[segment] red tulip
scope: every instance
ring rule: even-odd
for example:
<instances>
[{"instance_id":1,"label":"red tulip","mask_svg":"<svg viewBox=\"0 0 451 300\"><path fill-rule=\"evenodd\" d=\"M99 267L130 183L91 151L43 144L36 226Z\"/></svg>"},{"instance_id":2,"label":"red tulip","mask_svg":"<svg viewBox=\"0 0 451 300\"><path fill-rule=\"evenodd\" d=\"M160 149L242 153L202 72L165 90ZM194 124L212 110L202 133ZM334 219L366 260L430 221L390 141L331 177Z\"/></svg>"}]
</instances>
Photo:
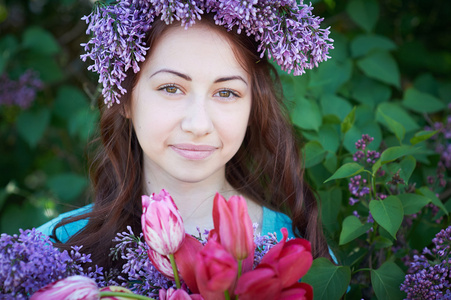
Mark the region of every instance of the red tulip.
<instances>
[{"instance_id":1,"label":"red tulip","mask_svg":"<svg viewBox=\"0 0 451 300\"><path fill-rule=\"evenodd\" d=\"M168 290L160 289L159 292L159 299L162 300L204 300L204 299L201 295L197 294L189 294L185 291L181 289L174 290L176 289L172 288L169 288Z\"/></svg>"},{"instance_id":2,"label":"red tulip","mask_svg":"<svg viewBox=\"0 0 451 300\"><path fill-rule=\"evenodd\" d=\"M91 300L96 300L100 299L99 290L95 281L89 278L84 276L76 275L59 280L48 285L38 290L30 299L31 300Z\"/></svg>"},{"instance_id":3,"label":"red tulip","mask_svg":"<svg viewBox=\"0 0 451 300\"><path fill-rule=\"evenodd\" d=\"M269 265L260 264L257 268L251 271L244 273L239 279L235 290L235 294L238 295L240 300L267 300L278 299L279 296L282 290L282 284L280 280L277 275L277 271L273 267Z\"/></svg>"},{"instance_id":4,"label":"red tulip","mask_svg":"<svg viewBox=\"0 0 451 300\"><path fill-rule=\"evenodd\" d=\"M298 282L301 277L305 275L311 266L313 261L310 243L306 239L297 238L287 241L288 233L286 228L282 228L283 239L269 250L265 255L261 261L261 264L268 264L274 267L277 272L277 274L281 281L284 288L289 287Z\"/></svg>"},{"instance_id":5,"label":"red tulip","mask_svg":"<svg viewBox=\"0 0 451 300\"><path fill-rule=\"evenodd\" d=\"M202 250L203 246L197 239L190 235L186 234L184 241L182 245L178 251L174 254L175 260L180 274L183 280L189 288L194 294L199 292L195 276L195 266L197 263L197 254Z\"/></svg>"},{"instance_id":6,"label":"red tulip","mask_svg":"<svg viewBox=\"0 0 451 300\"><path fill-rule=\"evenodd\" d=\"M252 222L248 214L246 200L240 196L232 196L227 202L218 192L214 198L213 211L213 216L215 232L219 235L219 240L226 250L234 256L238 260L243 260L254 252L253 227Z\"/></svg>"},{"instance_id":7,"label":"red tulip","mask_svg":"<svg viewBox=\"0 0 451 300\"><path fill-rule=\"evenodd\" d=\"M161 273L165 276L171 279L174 279L174 271L173 271L171 263L168 257L164 255L162 255L155 251L151 249L148 249L147 254L148 252L148 257L151 261L153 266Z\"/></svg>"},{"instance_id":8,"label":"red tulip","mask_svg":"<svg viewBox=\"0 0 451 300\"><path fill-rule=\"evenodd\" d=\"M200 292L205 299L224 299L224 292L230 289L236 280L238 268L238 264L234 257L230 253L226 251L222 245L217 242L215 238L210 238L207 243L197 256L198 260L195 266L195 273L197 282Z\"/></svg>"},{"instance_id":9,"label":"red tulip","mask_svg":"<svg viewBox=\"0 0 451 300\"><path fill-rule=\"evenodd\" d=\"M292 286L288 288L283 290L279 297L279 300L309 300L313 299L313 291L312 287L309 285L310 284L297 282Z\"/></svg>"},{"instance_id":10,"label":"red tulip","mask_svg":"<svg viewBox=\"0 0 451 300\"><path fill-rule=\"evenodd\" d=\"M173 200L169 194L163 189L158 196L154 194L150 197L146 196L142 196L142 204L143 208L142 221L142 229L146 243L154 250L162 255L174 254L180 248L185 236L185 231L183 221Z\"/></svg>"}]
</instances>

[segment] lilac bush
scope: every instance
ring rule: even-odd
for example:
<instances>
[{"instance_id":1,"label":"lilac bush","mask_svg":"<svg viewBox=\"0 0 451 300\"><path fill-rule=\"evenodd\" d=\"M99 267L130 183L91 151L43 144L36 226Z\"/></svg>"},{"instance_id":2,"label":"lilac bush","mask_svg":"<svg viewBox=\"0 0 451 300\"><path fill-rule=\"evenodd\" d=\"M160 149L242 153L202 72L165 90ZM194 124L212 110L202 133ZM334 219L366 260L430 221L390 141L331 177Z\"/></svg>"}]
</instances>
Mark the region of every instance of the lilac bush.
<instances>
[{"instance_id":1,"label":"lilac bush","mask_svg":"<svg viewBox=\"0 0 451 300\"><path fill-rule=\"evenodd\" d=\"M30 68L20 76L18 80L13 80L8 77L7 74L2 74L0 77L0 105L16 105L22 108L28 108L35 99L38 92L43 89L43 82L39 78L38 74L32 70Z\"/></svg>"},{"instance_id":2,"label":"lilac bush","mask_svg":"<svg viewBox=\"0 0 451 300\"><path fill-rule=\"evenodd\" d=\"M0 237L0 298L4 299L26 299L40 288L54 281L76 274L81 274L96 279L100 285L104 284L104 280L101 268L89 269L87 273L83 271L83 263L91 262L90 255L80 254L81 247L74 247L70 252L66 251L60 251L53 246L49 237L33 229L29 230L20 230L20 234L9 235L4 233Z\"/></svg>"}]
</instances>

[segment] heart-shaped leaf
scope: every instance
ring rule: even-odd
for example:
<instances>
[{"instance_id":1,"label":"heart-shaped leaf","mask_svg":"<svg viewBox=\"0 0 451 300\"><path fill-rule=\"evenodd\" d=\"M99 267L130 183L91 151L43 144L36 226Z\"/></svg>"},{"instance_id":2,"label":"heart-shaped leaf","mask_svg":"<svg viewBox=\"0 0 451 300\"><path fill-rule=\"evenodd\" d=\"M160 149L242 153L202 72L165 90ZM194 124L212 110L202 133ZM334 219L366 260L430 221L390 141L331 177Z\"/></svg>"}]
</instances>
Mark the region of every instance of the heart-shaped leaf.
<instances>
[{"instance_id":1,"label":"heart-shaped leaf","mask_svg":"<svg viewBox=\"0 0 451 300\"><path fill-rule=\"evenodd\" d=\"M386 230L390 233L392 237L396 239L396 234L402 222L404 214L403 207L401 201L395 196L390 196L383 200L372 200L369 205L370 211L375 221Z\"/></svg>"},{"instance_id":2,"label":"heart-shaped leaf","mask_svg":"<svg viewBox=\"0 0 451 300\"><path fill-rule=\"evenodd\" d=\"M345 218L342 225L342 230L340 235L339 244L342 245L347 243L357 238L368 231L372 226L372 225L373 224L369 223L362 224L358 218L352 215Z\"/></svg>"}]
</instances>

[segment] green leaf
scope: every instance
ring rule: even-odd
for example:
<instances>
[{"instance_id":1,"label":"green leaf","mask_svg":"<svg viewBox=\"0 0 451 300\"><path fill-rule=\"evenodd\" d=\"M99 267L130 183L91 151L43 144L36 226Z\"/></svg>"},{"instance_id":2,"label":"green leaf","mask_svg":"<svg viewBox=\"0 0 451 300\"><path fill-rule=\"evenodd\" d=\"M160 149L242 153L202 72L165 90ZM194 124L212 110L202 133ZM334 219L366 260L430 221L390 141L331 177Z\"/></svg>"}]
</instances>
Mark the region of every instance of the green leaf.
<instances>
[{"instance_id":1,"label":"green leaf","mask_svg":"<svg viewBox=\"0 0 451 300\"><path fill-rule=\"evenodd\" d=\"M393 244L392 240L389 239L381 236L377 236L373 241L375 249L380 249L387 248L393 246Z\"/></svg>"},{"instance_id":2,"label":"green leaf","mask_svg":"<svg viewBox=\"0 0 451 300\"><path fill-rule=\"evenodd\" d=\"M304 168L309 168L318 164L322 162L327 153L326 152L318 141L311 141L307 143L306 143L303 149L303 154L305 162Z\"/></svg>"},{"instance_id":3,"label":"green leaf","mask_svg":"<svg viewBox=\"0 0 451 300\"><path fill-rule=\"evenodd\" d=\"M314 93L314 95L319 97L324 94L332 94L337 91L340 87L350 79L352 74L353 68L353 63L351 59L346 59L345 61L341 62L333 60L329 60L320 64L318 68L309 72L311 79L309 83L309 87Z\"/></svg>"},{"instance_id":4,"label":"green leaf","mask_svg":"<svg viewBox=\"0 0 451 300\"><path fill-rule=\"evenodd\" d=\"M433 204L441 209L447 216L448 212L448 211L440 199L436 196L434 192L429 189L429 188L424 186L417 190L420 194L429 198Z\"/></svg>"},{"instance_id":5,"label":"green leaf","mask_svg":"<svg viewBox=\"0 0 451 300\"><path fill-rule=\"evenodd\" d=\"M66 173L64 174L60 174L50 178L47 183L49 187L61 200L66 201L70 201L81 195L81 194L88 184L88 182L86 178L77 174L71 173Z\"/></svg>"},{"instance_id":6,"label":"green leaf","mask_svg":"<svg viewBox=\"0 0 451 300\"><path fill-rule=\"evenodd\" d=\"M321 201L321 219L324 227L331 233L333 233L339 230L337 219L340 209L342 202L342 194L341 190L337 187L332 188L324 191L318 191Z\"/></svg>"},{"instance_id":7,"label":"green leaf","mask_svg":"<svg viewBox=\"0 0 451 300\"><path fill-rule=\"evenodd\" d=\"M296 108L292 111L291 115L293 123L303 129L310 130L318 131L322 123L322 119L320 111L318 106L315 101L308 100L303 97L299 97L296 101Z\"/></svg>"},{"instance_id":8,"label":"green leaf","mask_svg":"<svg viewBox=\"0 0 451 300\"><path fill-rule=\"evenodd\" d=\"M404 157L400 162L401 171L400 174L407 184L416 166L416 159L412 156L409 155L409 156Z\"/></svg>"},{"instance_id":9,"label":"green leaf","mask_svg":"<svg viewBox=\"0 0 451 300\"><path fill-rule=\"evenodd\" d=\"M420 127L412 117L407 110L403 108L403 107L396 103L389 103L385 102L387 103L382 103L378 106L377 110L382 112L386 115L390 117L398 122L404 126L407 133L414 130L418 130ZM376 116L377 121L385 125L385 121L379 113Z\"/></svg>"},{"instance_id":10,"label":"green leaf","mask_svg":"<svg viewBox=\"0 0 451 300\"><path fill-rule=\"evenodd\" d=\"M97 127L98 123L99 114L98 110L94 110L86 106L84 109L78 111L70 118L69 122L68 127L70 134L74 135L78 135L82 141L87 142L92 135L95 131Z\"/></svg>"},{"instance_id":11,"label":"green leaf","mask_svg":"<svg viewBox=\"0 0 451 300\"><path fill-rule=\"evenodd\" d=\"M414 138L413 136L410 140L410 143L413 145L417 144L430 138L435 135L439 131L420 131L416 133L415 132Z\"/></svg>"},{"instance_id":12,"label":"green leaf","mask_svg":"<svg viewBox=\"0 0 451 300\"><path fill-rule=\"evenodd\" d=\"M366 76L362 75L355 78L351 81L351 94L353 98L361 103L374 107L379 103L385 102L389 100L392 94L391 87L378 81L371 79Z\"/></svg>"},{"instance_id":13,"label":"green leaf","mask_svg":"<svg viewBox=\"0 0 451 300\"><path fill-rule=\"evenodd\" d=\"M335 127L331 125L327 124L322 126L321 127L318 134L318 140L325 150L334 153L337 151L340 143L339 139L339 135Z\"/></svg>"},{"instance_id":14,"label":"green leaf","mask_svg":"<svg viewBox=\"0 0 451 300\"><path fill-rule=\"evenodd\" d=\"M404 214L402 204L400 200L395 196L390 196L383 200L371 200L369 205L370 211L375 221L381 226L385 229L396 239L396 234L402 222Z\"/></svg>"},{"instance_id":15,"label":"green leaf","mask_svg":"<svg viewBox=\"0 0 451 300\"><path fill-rule=\"evenodd\" d=\"M386 115L380 110L378 110L377 113L382 115L390 131L394 133L401 145L405 135L406 131L403 125Z\"/></svg>"},{"instance_id":16,"label":"green leaf","mask_svg":"<svg viewBox=\"0 0 451 300\"><path fill-rule=\"evenodd\" d=\"M367 54L371 51L376 49L383 50L388 50L388 51L396 49L396 44L391 40L384 36L377 35L371 34L367 34L363 35L360 35L354 38L350 45L351 51L353 57L358 57L363 56Z\"/></svg>"},{"instance_id":17,"label":"green leaf","mask_svg":"<svg viewBox=\"0 0 451 300\"><path fill-rule=\"evenodd\" d=\"M9 35L4 35L0 40L0 74L3 74L9 62L10 64L12 58L16 52L18 48L18 43L17 39L14 35L8 34Z\"/></svg>"},{"instance_id":18,"label":"green leaf","mask_svg":"<svg viewBox=\"0 0 451 300\"><path fill-rule=\"evenodd\" d=\"M344 119L349 113L352 109L352 105L345 99L336 95L332 94L326 94L321 97L320 102L323 116L329 115L333 115L337 116L340 120L344 120Z\"/></svg>"},{"instance_id":19,"label":"green leaf","mask_svg":"<svg viewBox=\"0 0 451 300\"><path fill-rule=\"evenodd\" d=\"M49 110L45 108L42 108L37 110L28 110L24 111L18 116L16 124L19 135L30 145L30 147L34 148L42 137L49 123L50 119L50 114Z\"/></svg>"},{"instance_id":20,"label":"green leaf","mask_svg":"<svg viewBox=\"0 0 451 300\"><path fill-rule=\"evenodd\" d=\"M379 12L379 6L376 0L353 0L349 2L346 10L352 19L352 20L365 30L365 31L370 32L373 30L378 18Z\"/></svg>"},{"instance_id":21,"label":"green leaf","mask_svg":"<svg viewBox=\"0 0 451 300\"><path fill-rule=\"evenodd\" d=\"M89 106L89 101L85 94L77 88L69 85L65 85L58 88L55 101L53 110L56 115L63 119L67 120L71 118L76 112Z\"/></svg>"},{"instance_id":22,"label":"green leaf","mask_svg":"<svg viewBox=\"0 0 451 300\"><path fill-rule=\"evenodd\" d=\"M396 62L393 58L388 52L384 51L377 51L371 53L363 58L357 61L358 67L369 77L380 81L394 86L400 88L400 75L398 66Z\"/></svg>"},{"instance_id":23,"label":"green leaf","mask_svg":"<svg viewBox=\"0 0 451 300\"><path fill-rule=\"evenodd\" d=\"M341 166L332 176L327 179L324 183L329 181L332 180L337 179L350 177L356 175L364 170L364 167L357 163L351 162L353 163L347 163Z\"/></svg>"},{"instance_id":24,"label":"green leaf","mask_svg":"<svg viewBox=\"0 0 451 300\"><path fill-rule=\"evenodd\" d=\"M396 196L401 200L403 208L404 213L405 215L409 215L417 213L425 206L431 202L431 201L432 200L427 197L418 194L409 193L405 194L400 194Z\"/></svg>"},{"instance_id":25,"label":"green leaf","mask_svg":"<svg viewBox=\"0 0 451 300\"><path fill-rule=\"evenodd\" d=\"M378 299L385 299L389 300L404 299L406 295L404 292L400 291L400 285L404 282L405 278L405 274L395 263L391 262L385 262L379 269L375 270L371 270L371 281L373 289Z\"/></svg>"},{"instance_id":26,"label":"green leaf","mask_svg":"<svg viewBox=\"0 0 451 300\"><path fill-rule=\"evenodd\" d=\"M40 27L34 26L36 27L30 27L24 32L23 37L23 44L24 48L27 48L39 53L47 55L57 54L60 50L60 47L58 43L51 33Z\"/></svg>"},{"instance_id":27,"label":"green leaf","mask_svg":"<svg viewBox=\"0 0 451 300\"><path fill-rule=\"evenodd\" d=\"M352 215L345 218L342 224L342 230L340 234L339 243L339 245L343 245L357 238L368 231L372 226L372 225L373 224L369 223L362 224L356 216Z\"/></svg>"},{"instance_id":28,"label":"green leaf","mask_svg":"<svg viewBox=\"0 0 451 300\"><path fill-rule=\"evenodd\" d=\"M340 299L346 291L349 285L351 277L351 269L347 266L337 266L325 258L316 258L313 262L312 266L306 275L302 278L302 282L308 283L313 287L314 293L314 300L321 300L319 299L329 300Z\"/></svg>"},{"instance_id":29,"label":"green leaf","mask_svg":"<svg viewBox=\"0 0 451 300\"><path fill-rule=\"evenodd\" d=\"M420 153L420 148L416 148L411 146L393 146L395 147L386 148L381 155L381 160L383 164L386 163L393 161L401 157L408 155Z\"/></svg>"},{"instance_id":30,"label":"green leaf","mask_svg":"<svg viewBox=\"0 0 451 300\"><path fill-rule=\"evenodd\" d=\"M416 89L411 87L406 90L404 94L404 98L402 102L403 105L413 111L420 113L432 113L442 110L447 106L441 101L435 97L430 94L421 92Z\"/></svg>"},{"instance_id":31,"label":"green leaf","mask_svg":"<svg viewBox=\"0 0 451 300\"><path fill-rule=\"evenodd\" d=\"M348 132L352 127L354 125L355 119L355 115L356 107L354 107L348 114L344 119L342 123L341 124L341 132L344 133Z\"/></svg>"}]
</instances>

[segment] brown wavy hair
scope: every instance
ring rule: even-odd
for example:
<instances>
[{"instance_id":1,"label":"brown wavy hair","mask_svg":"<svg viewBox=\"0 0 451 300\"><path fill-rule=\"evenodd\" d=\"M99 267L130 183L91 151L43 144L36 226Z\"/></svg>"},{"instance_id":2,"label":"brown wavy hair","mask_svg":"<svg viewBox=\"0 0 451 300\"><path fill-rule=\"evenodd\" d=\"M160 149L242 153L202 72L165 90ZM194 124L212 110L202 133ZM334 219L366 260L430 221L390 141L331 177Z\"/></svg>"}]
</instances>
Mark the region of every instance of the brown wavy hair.
<instances>
[{"instance_id":1,"label":"brown wavy hair","mask_svg":"<svg viewBox=\"0 0 451 300\"><path fill-rule=\"evenodd\" d=\"M225 28L215 25L211 15L202 17L202 22L226 37L233 47L236 58L247 72L251 75L252 97L252 105L249 126L242 145L236 154L226 165L226 179L237 191L264 206L287 214L292 219L293 231L297 236L301 236L311 241L313 257L325 256L329 257L328 249L323 233L318 211L318 205L313 192L305 182L298 142L283 102L281 85L276 71L266 58L260 58L254 38L231 31L227 32ZM121 98L121 104L107 108L98 101L101 110L99 148L91 166L91 178L95 194L93 211L63 220L53 229L53 238L57 241L56 246L67 249L75 245L83 245L82 252L91 254L93 263L105 268L118 267L122 262L112 260L109 256L110 248L114 245L112 241L117 233L125 231L130 225L135 234L141 233L141 195L144 194L143 183L142 151L130 121L124 115L124 106L129 105L131 100L131 94L139 76L130 71L123 85L129 92ZM56 229L79 219L89 219L87 226L63 244L56 238ZM160 21L155 21L148 35L149 53L158 38L171 26L179 26L179 24L169 26Z\"/></svg>"}]
</instances>

